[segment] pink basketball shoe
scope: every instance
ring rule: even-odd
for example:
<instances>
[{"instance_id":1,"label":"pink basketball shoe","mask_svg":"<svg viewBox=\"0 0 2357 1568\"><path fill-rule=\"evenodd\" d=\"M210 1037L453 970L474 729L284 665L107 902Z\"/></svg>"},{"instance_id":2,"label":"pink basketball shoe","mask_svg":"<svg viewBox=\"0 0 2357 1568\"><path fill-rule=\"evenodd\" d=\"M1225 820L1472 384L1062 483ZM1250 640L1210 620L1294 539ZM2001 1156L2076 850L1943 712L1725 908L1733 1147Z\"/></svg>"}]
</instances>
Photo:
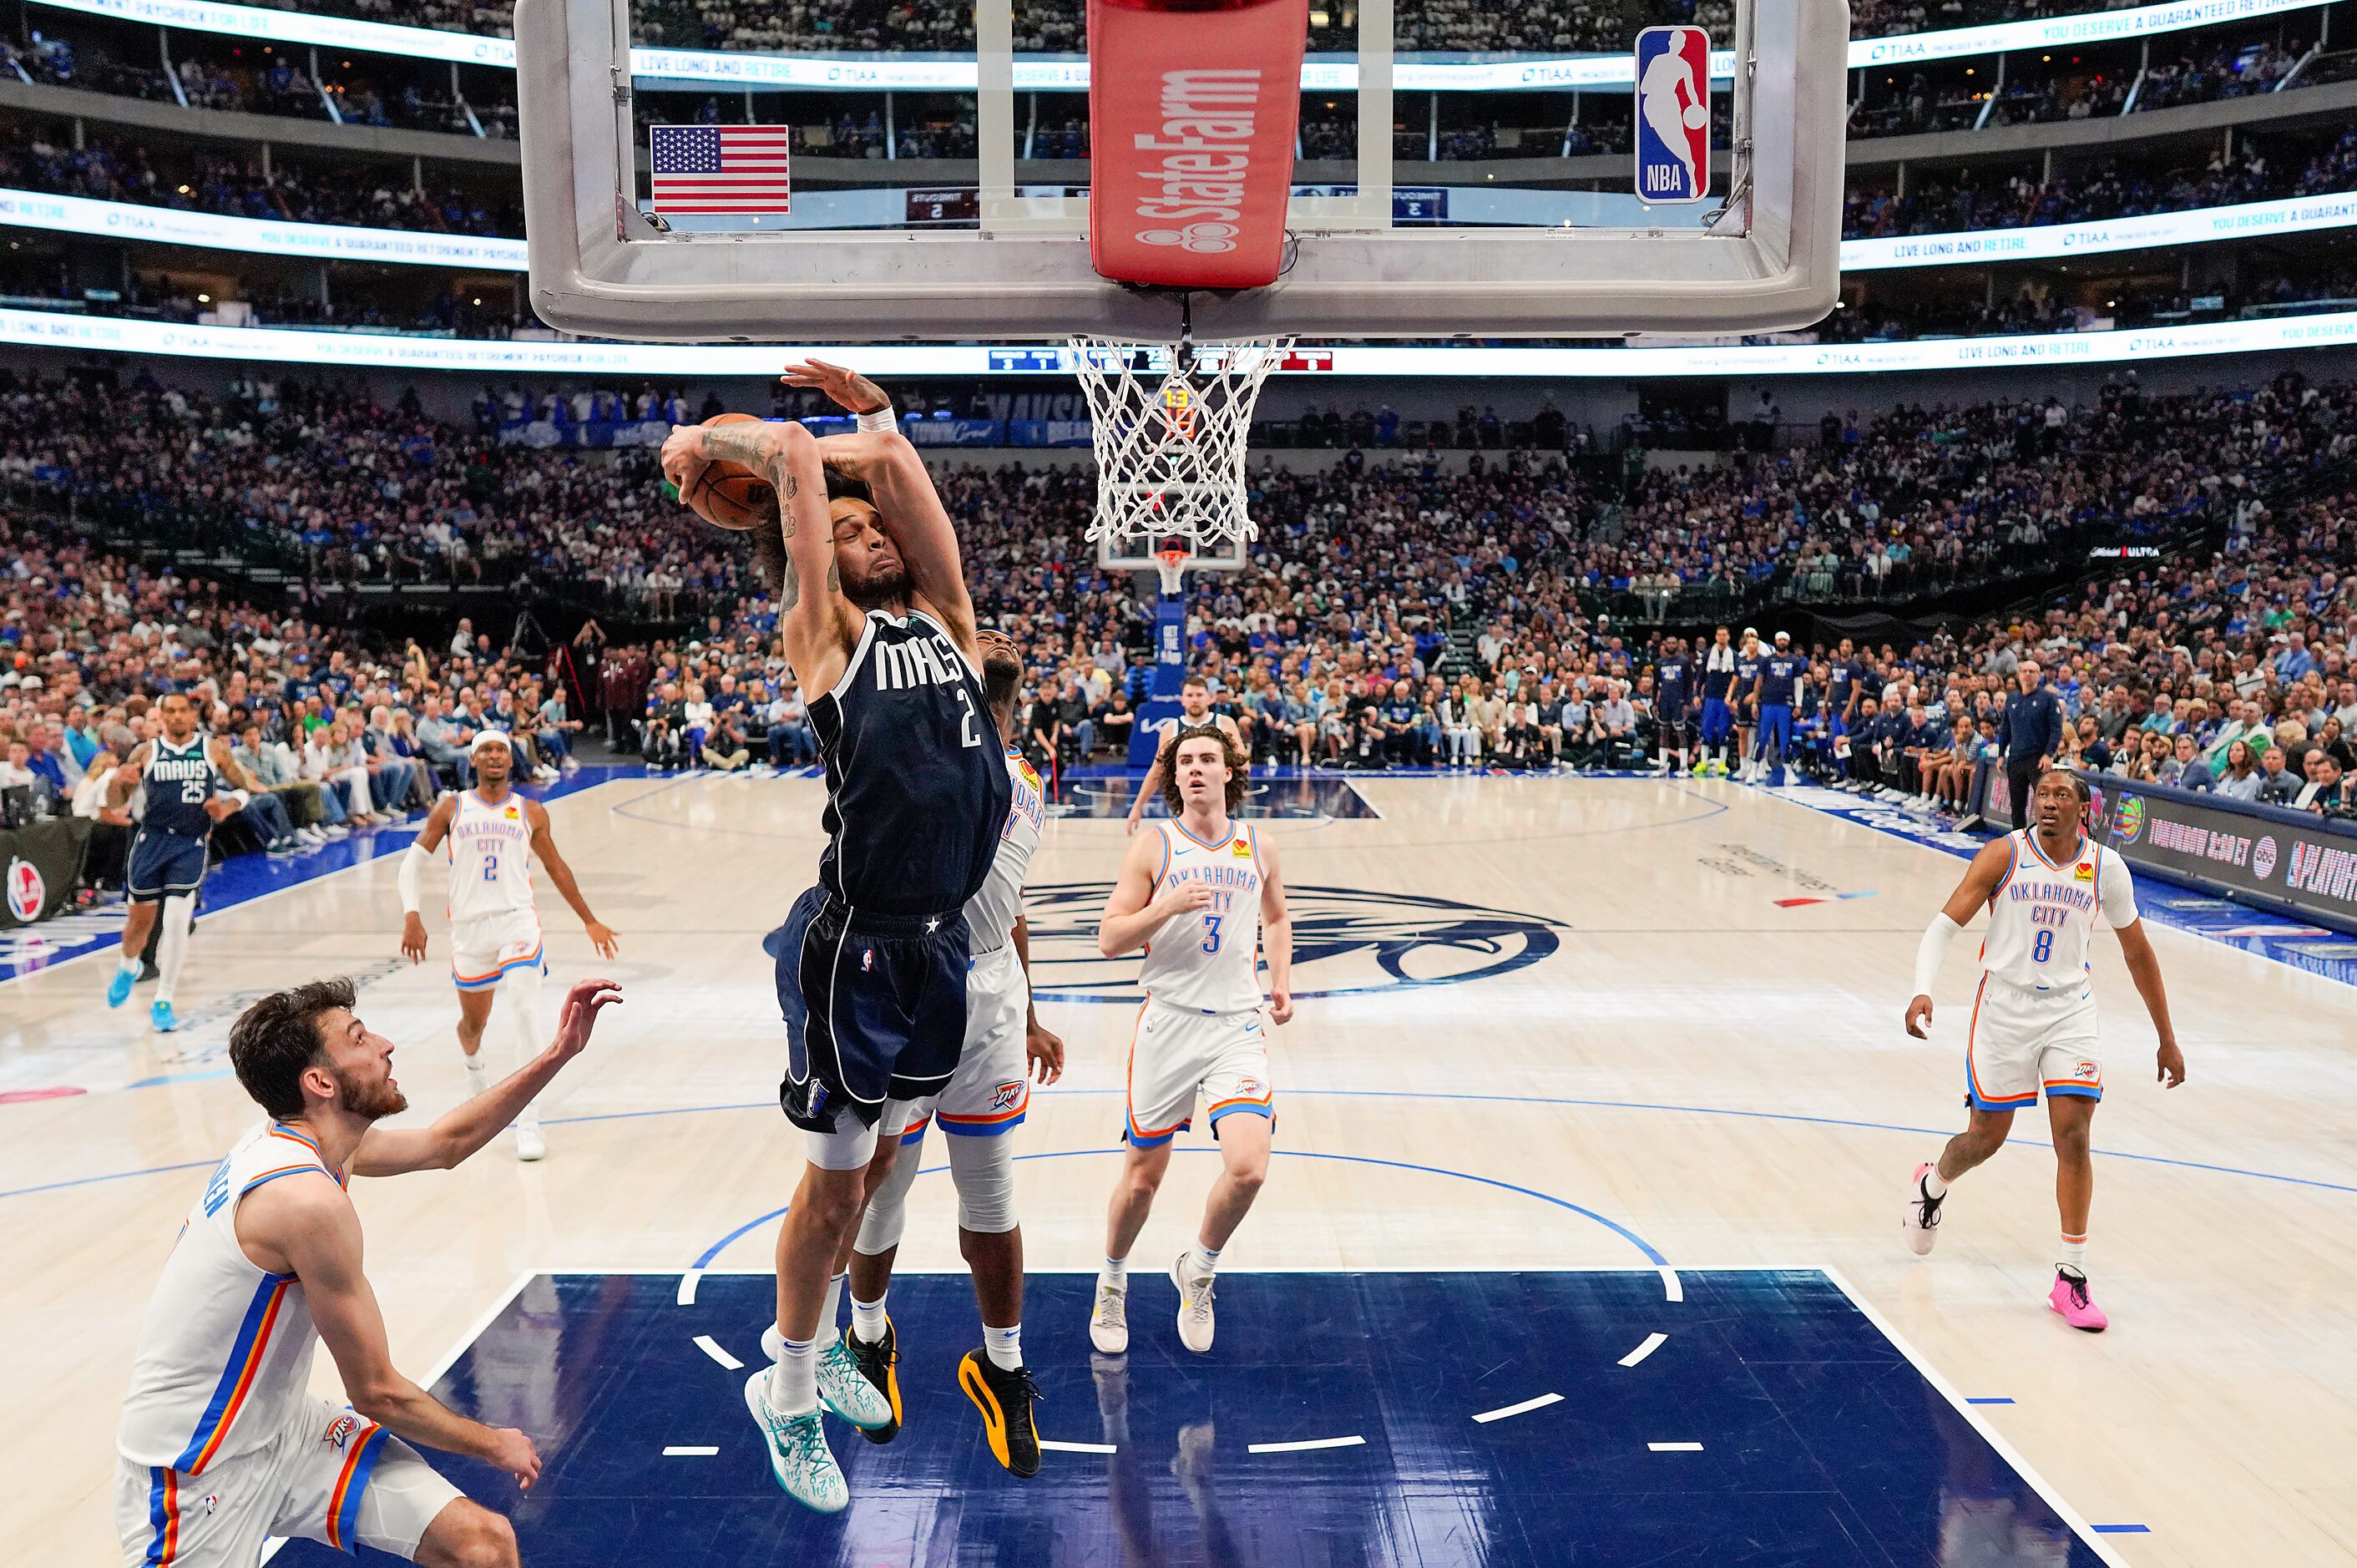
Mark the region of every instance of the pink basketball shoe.
<instances>
[{"instance_id":1,"label":"pink basketball shoe","mask_svg":"<svg viewBox=\"0 0 2357 1568\"><path fill-rule=\"evenodd\" d=\"M1911 1251L1918 1255L1927 1255L1932 1251L1945 1194L1939 1198L1930 1197L1924 1185L1925 1177L1935 1171L1935 1164L1928 1162L1917 1166L1902 1232Z\"/></svg>"},{"instance_id":2,"label":"pink basketball shoe","mask_svg":"<svg viewBox=\"0 0 2357 1568\"><path fill-rule=\"evenodd\" d=\"M2108 1318L2102 1309L2093 1303L2086 1280L2058 1269L2054 1284L2049 1297L2049 1305L2073 1327L2088 1333L2103 1332L2108 1326Z\"/></svg>"}]
</instances>

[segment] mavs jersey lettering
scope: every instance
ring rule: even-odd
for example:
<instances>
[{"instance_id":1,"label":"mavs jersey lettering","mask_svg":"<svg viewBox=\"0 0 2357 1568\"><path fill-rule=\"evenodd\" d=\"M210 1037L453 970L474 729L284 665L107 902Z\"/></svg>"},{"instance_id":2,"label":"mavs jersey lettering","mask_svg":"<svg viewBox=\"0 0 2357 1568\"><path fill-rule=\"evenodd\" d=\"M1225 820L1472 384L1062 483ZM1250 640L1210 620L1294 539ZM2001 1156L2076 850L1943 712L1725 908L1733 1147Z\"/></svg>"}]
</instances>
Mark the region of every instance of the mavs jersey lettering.
<instances>
[{"instance_id":1,"label":"mavs jersey lettering","mask_svg":"<svg viewBox=\"0 0 2357 1568\"><path fill-rule=\"evenodd\" d=\"M830 839L821 863L821 884L851 909L894 915L928 916L957 911L982 886L990 870L1011 800L1011 785L1000 740L987 712L979 676L946 633L925 615L913 611L901 620L871 610L842 679L809 707L825 761L829 800L823 822Z\"/></svg>"},{"instance_id":2,"label":"mavs jersey lettering","mask_svg":"<svg viewBox=\"0 0 2357 1568\"><path fill-rule=\"evenodd\" d=\"M1689 703L1688 667L1683 660L1672 660L1662 663L1657 671L1657 714L1663 723L1675 723L1683 720Z\"/></svg>"},{"instance_id":3,"label":"mavs jersey lettering","mask_svg":"<svg viewBox=\"0 0 2357 1568\"><path fill-rule=\"evenodd\" d=\"M1794 706L1799 675L1805 667L1805 661L1797 655L1773 654L1764 663L1764 681L1760 699L1763 706Z\"/></svg>"},{"instance_id":4,"label":"mavs jersey lettering","mask_svg":"<svg viewBox=\"0 0 2357 1568\"><path fill-rule=\"evenodd\" d=\"M208 756L208 738L199 732L184 746L175 746L160 737L154 741L141 779L140 826L145 832L200 839L208 837L213 824L204 807L225 782Z\"/></svg>"},{"instance_id":5,"label":"mavs jersey lettering","mask_svg":"<svg viewBox=\"0 0 2357 1568\"><path fill-rule=\"evenodd\" d=\"M1735 668L1734 696L1738 701L1750 698L1753 694L1763 660L1757 655L1746 654L1738 656Z\"/></svg>"}]
</instances>

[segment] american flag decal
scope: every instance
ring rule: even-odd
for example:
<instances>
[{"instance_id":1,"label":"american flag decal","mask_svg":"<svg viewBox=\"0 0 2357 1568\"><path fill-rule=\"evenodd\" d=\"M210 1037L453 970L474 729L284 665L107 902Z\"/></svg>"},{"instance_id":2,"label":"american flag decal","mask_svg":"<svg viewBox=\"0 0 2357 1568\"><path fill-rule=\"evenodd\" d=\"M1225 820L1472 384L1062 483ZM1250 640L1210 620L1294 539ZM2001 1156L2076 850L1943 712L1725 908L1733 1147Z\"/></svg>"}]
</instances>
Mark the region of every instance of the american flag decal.
<instances>
[{"instance_id":1,"label":"american flag decal","mask_svg":"<svg viewBox=\"0 0 2357 1568\"><path fill-rule=\"evenodd\" d=\"M791 129L786 126L656 126L650 129L652 199L657 211L668 214L783 214L791 211L790 155Z\"/></svg>"}]
</instances>

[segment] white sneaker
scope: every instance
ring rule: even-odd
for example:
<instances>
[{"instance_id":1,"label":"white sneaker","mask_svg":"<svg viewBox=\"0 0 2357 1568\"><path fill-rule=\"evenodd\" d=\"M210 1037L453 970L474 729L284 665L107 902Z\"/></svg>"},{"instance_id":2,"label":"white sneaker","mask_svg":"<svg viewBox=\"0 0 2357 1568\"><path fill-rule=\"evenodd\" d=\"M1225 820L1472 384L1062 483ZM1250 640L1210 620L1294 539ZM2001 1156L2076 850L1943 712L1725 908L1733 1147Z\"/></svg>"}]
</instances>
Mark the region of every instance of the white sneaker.
<instances>
[{"instance_id":1,"label":"white sneaker","mask_svg":"<svg viewBox=\"0 0 2357 1568\"><path fill-rule=\"evenodd\" d=\"M485 1092L490 1085L488 1065L479 1054L473 1057L462 1057L466 1073L467 1098L472 1099Z\"/></svg>"},{"instance_id":2,"label":"white sneaker","mask_svg":"<svg viewBox=\"0 0 2357 1568\"><path fill-rule=\"evenodd\" d=\"M1213 1343L1215 1278L1211 1274L1189 1275L1186 1271L1188 1253L1182 1253L1173 1262L1168 1273L1181 1298L1177 1316L1178 1332L1183 1347L1197 1354L1208 1352Z\"/></svg>"},{"instance_id":3,"label":"white sneaker","mask_svg":"<svg viewBox=\"0 0 2357 1568\"><path fill-rule=\"evenodd\" d=\"M520 1122L514 1125L518 1160L524 1162L535 1162L544 1157L546 1151L546 1144L539 1123Z\"/></svg>"},{"instance_id":4,"label":"white sneaker","mask_svg":"<svg viewBox=\"0 0 2357 1568\"><path fill-rule=\"evenodd\" d=\"M1089 1332L1092 1342L1096 1350L1105 1355L1115 1356L1125 1354L1129 1338L1125 1320L1125 1290L1122 1287L1106 1284L1102 1280L1098 1283Z\"/></svg>"},{"instance_id":5,"label":"white sneaker","mask_svg":"<svg viewBox=\"0 0 2357 1568\"><path fill-rule=\"evenodd\" d=\"M1936 1199L1929 1197L1924 1186L1924 1178L1934 1171L1934 1164L1927 1162L1917 1168L1903 1226L1903 1234L1911 1251L1920 1256L1932 1251L1945 1194Z\"/></svg>"},{"instance_id":6,"label":"white sneaker","mask_svg":"<svg viewBox=\"0 0 2357 1568\"><path fill-rule=\"evenodd\" d=\"M317 847L328 842L325 834L316 825L306 825L296 829L296 837L307 846Z\"/></svg>"},{"instance_id":7,"label":"white sneaker","mask_svg":"<svg viewBox=\"0 0 2357 1568\"><path fill-rule=\"evenodd\" d=\"M351 829L343 823L334 823L327 826L321 831L326 838L331 840L339 840L350 836Z\"/></svg>"},{"instance_id":8,"label":"white sneaker","mask_svg":"<svg viewBox=\"0 0 2357 1568\"><path fill-rule=\"evenodd\" d=\"M823 1407L862 1430L878 1429L893 1423L892 1407L884 1392L869 1380L852 1354L846 1338L841 1336L816 1355L815 1380L819 1397Z\"/></svg>"},{"instance_id":9,"label":"white sneaker","mask_svg":"<svg viewBox=\"0 0 2357 1568\"><path fill-rule=\"evenodd\" d=\"M849 1503L847 1484L824 1439L819 1411L815 1409L794 1417L781 1416L770 1406L766 1392L770 1371L766 1367L753 1371L743 1389L747 1408L762 1430L772 1475L788 1496L820 1513L840 1513Z\"/></svg>"}]
</instances>

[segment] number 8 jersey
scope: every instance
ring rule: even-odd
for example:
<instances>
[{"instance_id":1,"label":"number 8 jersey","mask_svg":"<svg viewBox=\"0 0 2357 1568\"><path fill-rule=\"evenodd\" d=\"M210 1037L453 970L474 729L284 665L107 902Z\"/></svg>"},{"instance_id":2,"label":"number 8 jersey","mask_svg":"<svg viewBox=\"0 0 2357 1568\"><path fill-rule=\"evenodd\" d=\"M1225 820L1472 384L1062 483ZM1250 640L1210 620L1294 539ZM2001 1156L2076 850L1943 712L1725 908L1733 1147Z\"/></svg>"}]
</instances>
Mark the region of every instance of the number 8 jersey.
<instances>
[{"instance_id":1,"label":"number 8 jersey","mask_svg":"<svg viewBox=\"0 0 2357 1568\"><path fill-rule=\"evenodd\" d=\"M2022 989L2042 991L2083 990L2087 984L2089 950L2098 910L2115 930L2138 919L2129 868L2120 854L2082 835L2077 855L2061 864L2047 859L2031 828L2009 835L2014 865L1992 898L1981 960L1986 972Z\"/></svg>"},{"instance_id":2,"label":"number 8 jersey","mask_svg":"<svg viewBox=\"0 0 2357 1568\"><path fill-rule=\"evenodd\" d=\"M1141 983L1154 1001L1210 1015L1256 1010L1264 1000L1257 975L1262 878L1253 829L1232 822L1230 836L1214 845L1197 839L1178 822L1159 819L1154 824L1163 839L1160 866L1152 886L1148 902L1186 885L1200 884L1211 890L1211 901L1204 908L1170 917L1153 931L1141 968Z\"/></svg>"},{"instance_id":3,"label":"number 8 jersey","mask_svg":"<svg viewBox=\"0 0 2357 1568\"><path fill-rule=\"evenodd\" d=\"M535 906L530 867L532 830L522 797L511 792L497 804L487 803L475 789L460 791L446 841L452 868L447 889L447 916L454 925Z\"/></svg>"}]
</instances>

